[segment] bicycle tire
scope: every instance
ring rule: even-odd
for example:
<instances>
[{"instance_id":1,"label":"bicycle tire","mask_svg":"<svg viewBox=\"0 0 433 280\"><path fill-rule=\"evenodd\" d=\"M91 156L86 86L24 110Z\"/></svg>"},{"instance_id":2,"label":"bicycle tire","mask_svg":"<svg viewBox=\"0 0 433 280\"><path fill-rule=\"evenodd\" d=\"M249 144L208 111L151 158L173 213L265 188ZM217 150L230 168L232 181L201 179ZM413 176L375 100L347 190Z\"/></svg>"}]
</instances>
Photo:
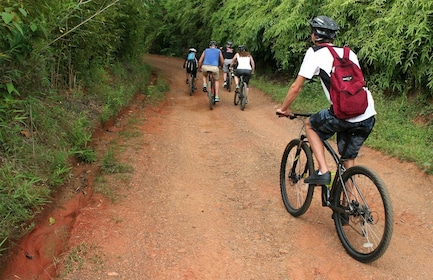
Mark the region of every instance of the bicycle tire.
<instances>
[{"instance_id":1,"label":"bicycle tire","mask_svg":"<svg viewBox=\"0 0 433 280\"><path fill-rule=\"evenodd\" d=\"M211 111L212 110L215 104L215 86L214 81L213 79L209 79L210 89L208 92L209 106Z\"/></svg>"},{"instance_id":2,"label":"bicycle tire","mask_svg":"<svg viewBox=\"0 0 433 280\"><path fill-rule=\"evenodd\" d=\"M246 82L243 82L242 86L241 84L240 93L240 108L242 111L246 108L245 107L247 100L246 94L247 86Z\"/></svg>"},{"instance_id":3,"label":"bicycle tire","mask_svg":"<svg viewBox=\"0 0 433 280\"><path fill-rule=\"evenodd\" d=\"M343 173L342 178L347 190L347 197L344 201L350 201L349 205L342 201L344 191L341 183L336 185L333 194L333 206L345 209L346 213L341 213L336 210L333 214L334 222L338 236L343 246L348 254L355 259L364 263L369 263L378 259L384 254L390 243L393 230L393 211L390 196L384 183L377 174L367 167L363 166L355 166L348 169Z\"/></svg>"},{"instance_id":4,"label":"bicycle tire","mask_svg":"<svg viewBox=\"0 0 433 280\"><path fill-rule=\"evenodd\" d=\"M235 90L234 95L234 104L235 106L239 104L240 100L240 96L239 92L236 92Z\"/></svg>"},{"instance_id":5,"label":"bicycle tire","mask_svg":"<svg viewBox=\"0 0 433 280\"><path fill-rule=\"evenodd\" d=\"M227 84L226 89L227 87L228 92L231 92L231 88L232 82L231 72L229 71L227 74L227 81L226 79Z\"/></svg>"},{"instance_id":6,"label":"bicycle tire","mask_svg":"<svg viewBox=\"0 0 433 280\"><path fill-rule=\"evenodd\" d=\"M192 96L194 92L194 79L192 75L190 75L189 82L189 87L190 93L189 91L190 96Z\"/></svg>"},{"instance_id":7,"label":"bicycle tire","mask_svg":"<svg viewBox=\"0 0 433 280\"><path fill-rule=\"evenodd\" d=\"M292 139L287 145L282 157L280 169L280 189L284 205L286 209L292 216L297 217L305 213L309 207L313 198L314 186L305 184L303 181L314 169L312 154L310 147L304 142L299 146L301 139Z\"/></svg>"}]
</instances>

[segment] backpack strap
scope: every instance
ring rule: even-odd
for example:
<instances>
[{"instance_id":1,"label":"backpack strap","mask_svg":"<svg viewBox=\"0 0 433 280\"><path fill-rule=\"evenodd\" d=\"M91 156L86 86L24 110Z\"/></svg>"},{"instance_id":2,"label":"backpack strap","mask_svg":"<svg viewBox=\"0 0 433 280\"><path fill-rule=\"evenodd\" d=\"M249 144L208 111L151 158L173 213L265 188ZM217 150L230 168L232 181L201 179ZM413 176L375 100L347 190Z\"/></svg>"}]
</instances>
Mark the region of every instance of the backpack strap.
<instances>
[{"instance_id":1,"label":"backpack strap","mask_svg":"<svg viewBox=\"0 0 433 280\"><path fill-rule=\"evenodd\" d=\"M326 45L326 46L334 58L334 59L338 59L341 62L343 62L343 59L346 58L348 59L349 53L349 48L345 47L343 47L344 51L344 53L343 58L339 57L335 50L334 50L333 46Z\"/></svg>"}]
</instances>

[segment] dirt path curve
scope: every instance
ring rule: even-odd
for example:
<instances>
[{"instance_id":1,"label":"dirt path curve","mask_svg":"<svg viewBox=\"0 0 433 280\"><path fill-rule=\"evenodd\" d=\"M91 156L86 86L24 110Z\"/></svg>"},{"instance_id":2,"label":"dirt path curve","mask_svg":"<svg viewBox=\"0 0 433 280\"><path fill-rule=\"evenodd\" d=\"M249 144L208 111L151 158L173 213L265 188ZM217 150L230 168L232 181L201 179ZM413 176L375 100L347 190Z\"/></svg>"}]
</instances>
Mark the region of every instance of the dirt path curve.
<instances>
[{"instance_id":1,"label":"dirt path curve","mask_svg":"<svg viewBox=\"0 0 433 280\"><path fill-rule=\"evenodd\" d=\"M211 112L204 94L200 90L193 96L188 96L181 60L150 55L145 59L162 72L170 84L167 102L158 108L131 109L131 117L122 120L118 125L122 131L139 130L141 136L125 138L120 143L123 161L133 166L135 171L127 181L117 175L108 179L106 183L119 186L122 199L114 205L96 194L88 206L82 209L73 228L69 242L71 247L84 242L91 245L93 249L81 268L74 270L60 279L431 279L433 272L433 208L432 177L424 176L413 164L403 163L366 148L362 148L358 162L370 166L382 176L387 184L393 200L395 220L394 236L389 249L382 258L371 264L358 263L346 254L337 237L330 210L320 207L319 192L315 192L311 208L301 218L293 218L284 210L279 191L279 167L281 155L288 140L296 136L299 130L299 124L274 117L276 104L259 90L251 88L249 103L244 111L233 105L233 95L223 90L221 100Z\"/></svg>"}]
</instances>

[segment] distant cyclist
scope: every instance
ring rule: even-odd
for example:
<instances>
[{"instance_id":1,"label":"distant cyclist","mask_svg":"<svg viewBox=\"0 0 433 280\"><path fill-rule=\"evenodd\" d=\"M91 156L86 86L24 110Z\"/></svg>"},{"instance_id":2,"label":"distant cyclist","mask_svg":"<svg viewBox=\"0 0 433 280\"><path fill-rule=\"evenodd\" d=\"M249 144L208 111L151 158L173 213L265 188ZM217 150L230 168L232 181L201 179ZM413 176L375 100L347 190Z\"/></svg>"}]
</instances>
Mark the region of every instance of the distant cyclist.
<instances>
[{"instance_id":1,"label":"distant cyclist","mask_svg":"<svg viewBox=\"0 0 433 280\"><path fill-rule=\"evenodd\" d=\"M195 82L197 75L198 62L196 56L196 54L197 52L195 48L190 48L188 51L188 53L183 65L183 68L186 68L186 84L190 83L189 82L189 77L191 73ZM196 89L195 84L194 82L194 89Z\"/></svg>"},{"instance_id":2,"label":"distant cyclist","mask_svg":"<svg viewBox=\"0 0 433 280\"><path fill-rule=\"evenodd\" d=\"M232 47L233 42L229 41L226 44L226 46L222 48L222 53L224 60L223 69L224 83L224 87L228 86L227 85L227 76L229 72L229 65L230 65L235 54L235 50Z\"/></svg>"},{"instance_id":3,"label":"distant cyclist","mask_svg":"<svg viewBox=\"0 0 433 280\"><path fill-rule=\"evenodd\" d=\"M245 93L246 93L246 99L248 103L248 101L249 81L252 74L254 74L255 67L255 63L253 58L251 54L247 51L244 45L240 45L238 48L238 53L236 53L231 63L230 67L233 67L237 63L237 67L235 71L235 79L236 87L235 92L239 92L239 78L240 76L244 76L244 82L246 82L247 86Z\"/></svg>"},{"instance_id":4,"label":"distant cyclist","mask_svg":"<svg viewBox=\"0 0 433 280\"><path fill-rule=\"evenodd\" d=\"M203 92L207 92L207 83L208 71L212 72L213 77L215 81L215 101L218 102L220 101L219 94L219 66L223 65L224 61L221 51L217 47L216 41L211 41L208 48L204 50L200 57L199 62L199 69L201 69L203 76Z\"/></svg>"}]
</instances>

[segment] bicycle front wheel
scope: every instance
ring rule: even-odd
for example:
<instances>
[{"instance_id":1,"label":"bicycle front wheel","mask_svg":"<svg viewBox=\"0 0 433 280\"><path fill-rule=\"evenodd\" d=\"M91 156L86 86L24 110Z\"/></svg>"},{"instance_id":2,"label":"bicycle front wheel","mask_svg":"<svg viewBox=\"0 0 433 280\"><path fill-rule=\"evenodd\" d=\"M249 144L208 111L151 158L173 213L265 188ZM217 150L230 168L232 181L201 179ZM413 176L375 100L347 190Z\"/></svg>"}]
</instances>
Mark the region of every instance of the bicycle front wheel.
<instances>
[{"instance_id":1,"label":"bicycle front wheel","mask_svg":"<svg viewBox=\"0 0 433 280\"><path fill-rule=\"evenodd\" d=\"M242 111L246 108L245 107L247 101L246 92L247 88L247 84L245 82L241 85L240 92L240 107Z\"/></svg>"},{"instance_id":2,"label":"bicycle front wheel","mask_svg":"<svg viewBox=\"0 0 433 280\"><path fill-rule=\"evenodd\" d=\"M305 213L311 204L314 190L314 186L304 183L304 179L314 170L312 155L310 147L304 142L300 145L300 139L293 139L286 147L281 161L280 172L280 188L283 202L287 211L293 216L297 217Z\"/></svg>"},{"instance_id":3,"label":"bicycle front wheel","mask_svg":"<svg viewBox=\"0 0 433 280\"><path fill-rule=\"evenodd\" d=\"M389 245L393 230L393 213L391 200L385 185L378 175L368 168L363 166L354 166L345 171L342 176L344 188L342 184L337 184L333 197L334 206L345 211L334 211L333 215L334 221L339 238L343 246L349 255L360 262L368 263L376 260L384 254Z\"/></svg>"}]
</instances>

